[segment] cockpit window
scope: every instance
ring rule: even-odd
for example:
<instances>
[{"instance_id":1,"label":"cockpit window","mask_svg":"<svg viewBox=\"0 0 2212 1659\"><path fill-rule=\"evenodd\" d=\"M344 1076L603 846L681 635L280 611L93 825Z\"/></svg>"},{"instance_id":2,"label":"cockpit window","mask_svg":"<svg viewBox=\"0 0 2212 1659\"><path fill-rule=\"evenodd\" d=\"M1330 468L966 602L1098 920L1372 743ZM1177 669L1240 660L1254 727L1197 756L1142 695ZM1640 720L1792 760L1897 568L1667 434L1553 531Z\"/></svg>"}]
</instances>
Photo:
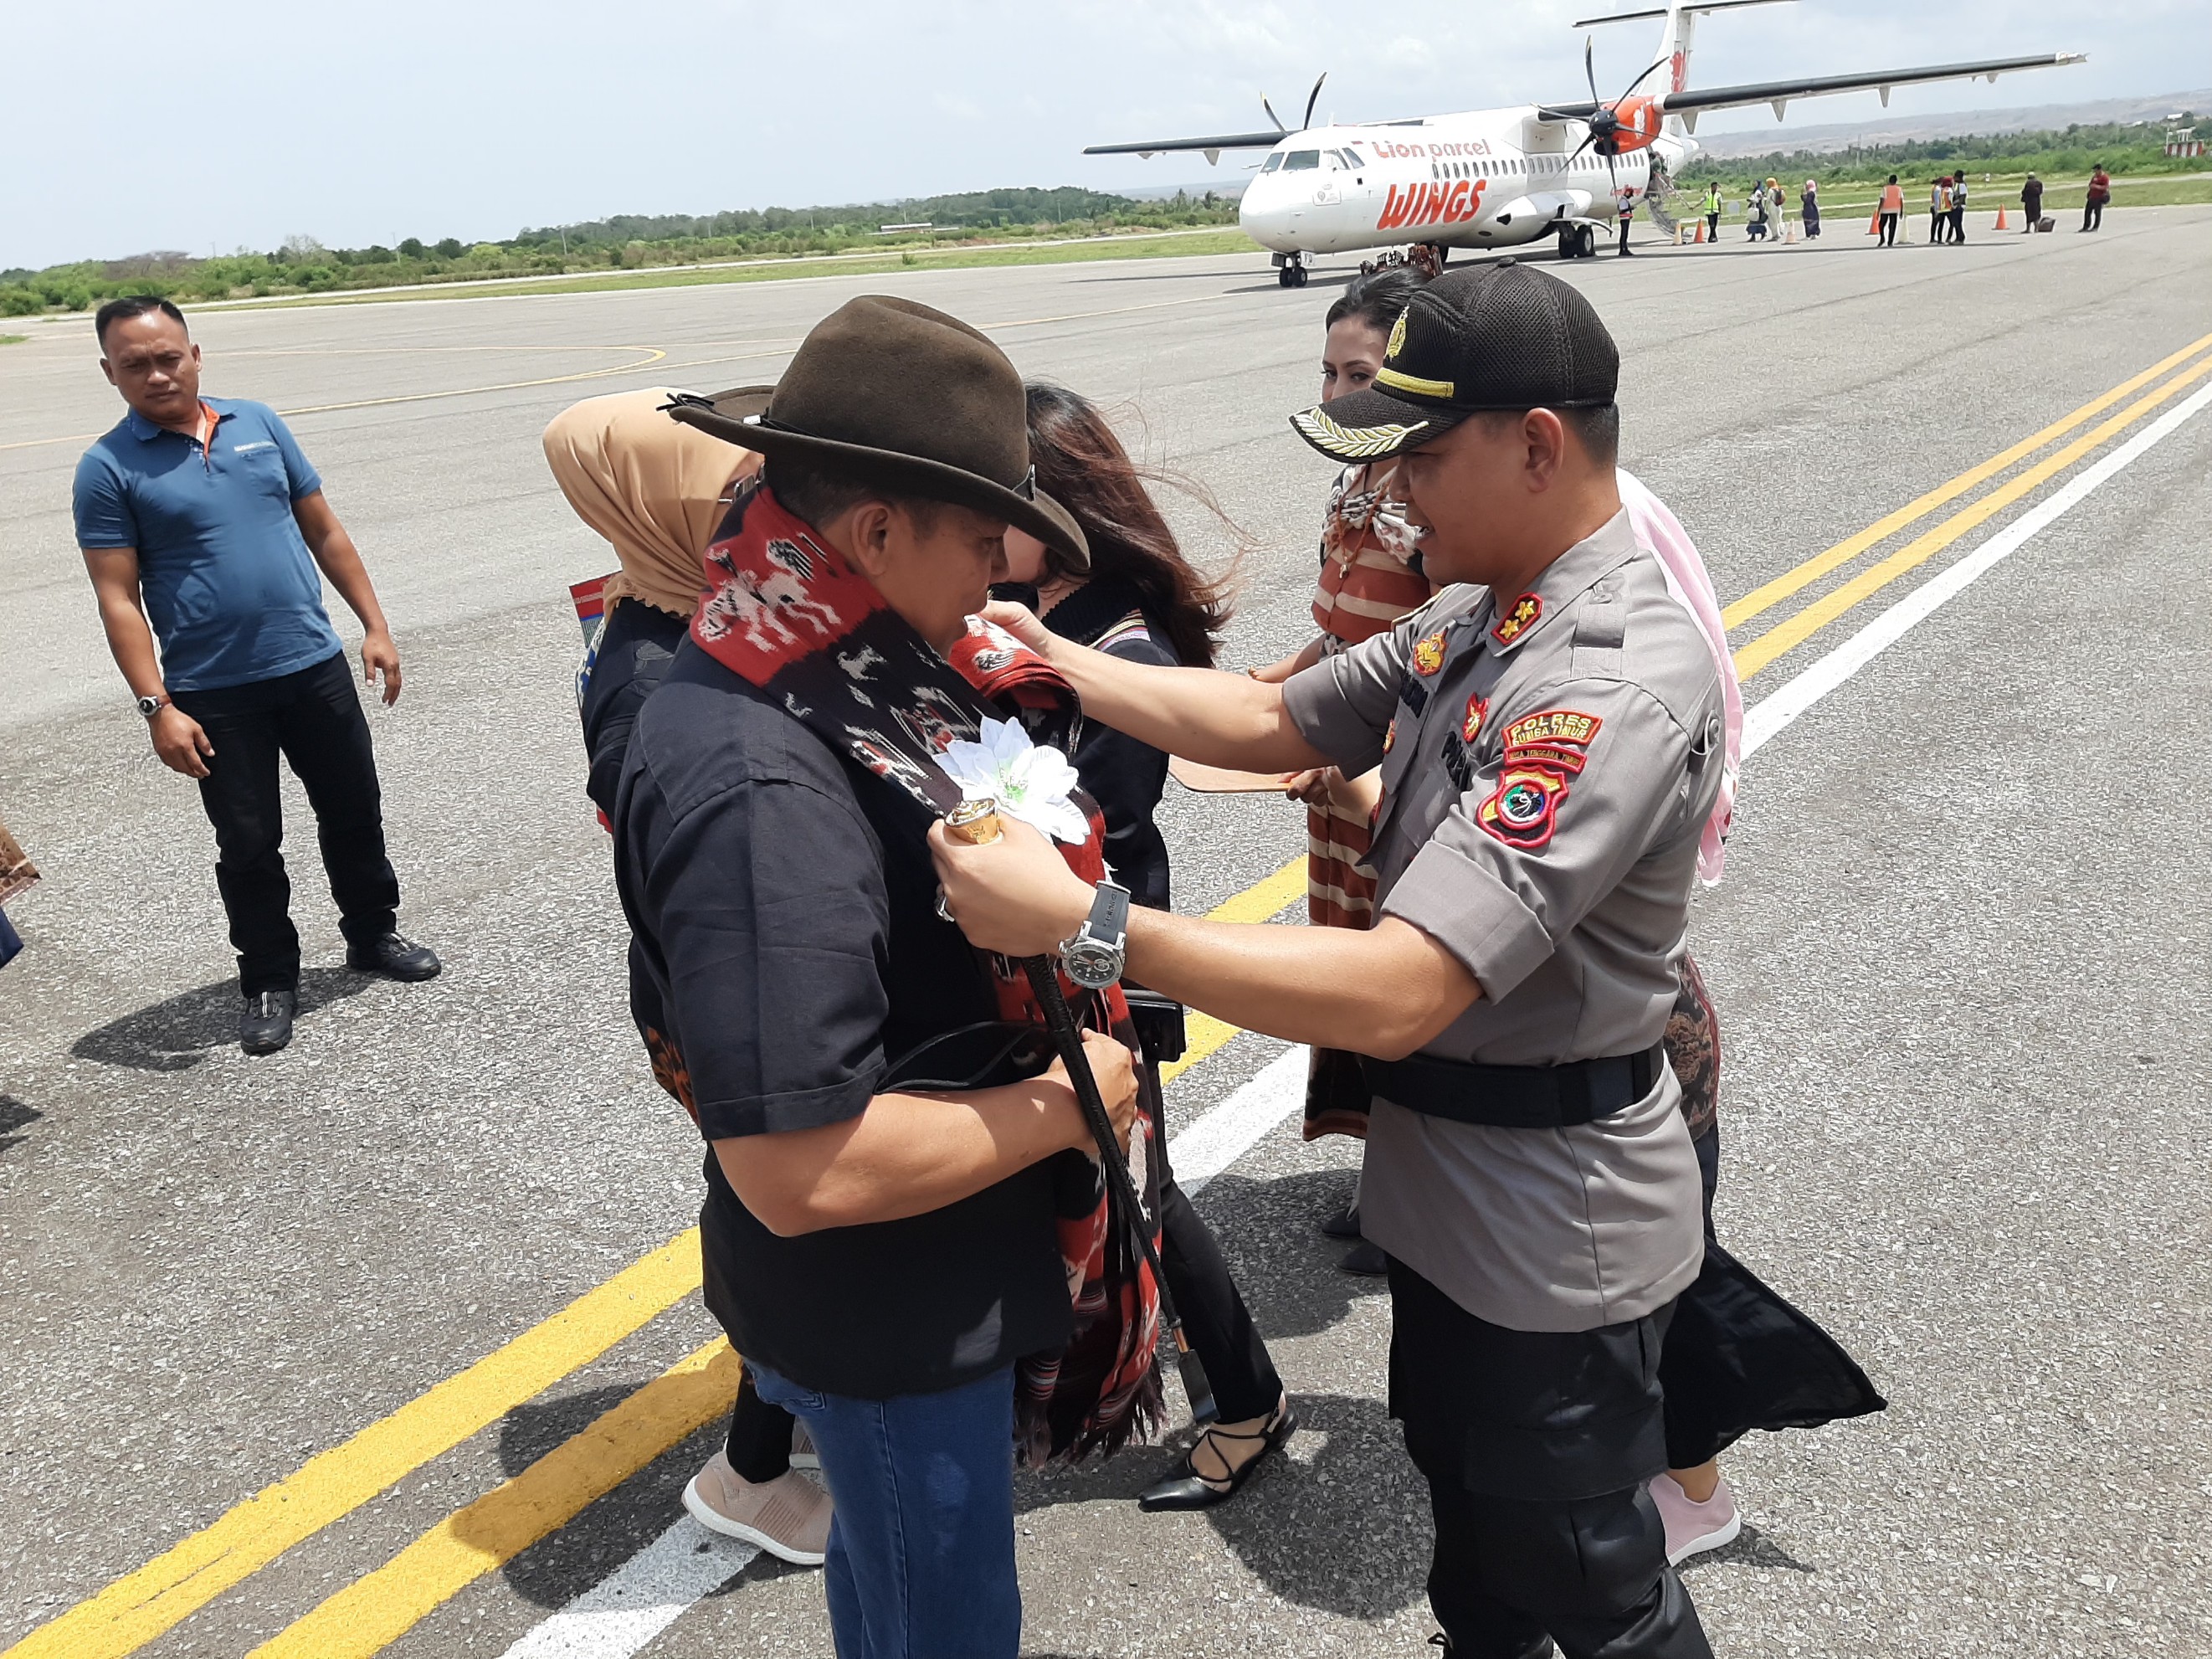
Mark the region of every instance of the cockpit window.
<instances>
[{"instance_id":1,"label":"cockpit window","mask_svg":"<svg viewBox=\"0 0 2212 1659\"><path fill-rule=\"evenodd\" d=\"M1261 169L1262 173L1272 173L1281 167L1286 157L1281 153L1269 155Z\"/></svg>"},{"instance_id":2,"label":"cockpit window","mask_svg":"<svg viewBox=\"0 0 2212 1659\"><path fill-rule=\"evenodd\" d=\"M1285 170L1305 170L1318 169L1320 166L1320 154L1318 150L1303 150L1289 153L1285 161Z\"/></svg>"}]
</instances>

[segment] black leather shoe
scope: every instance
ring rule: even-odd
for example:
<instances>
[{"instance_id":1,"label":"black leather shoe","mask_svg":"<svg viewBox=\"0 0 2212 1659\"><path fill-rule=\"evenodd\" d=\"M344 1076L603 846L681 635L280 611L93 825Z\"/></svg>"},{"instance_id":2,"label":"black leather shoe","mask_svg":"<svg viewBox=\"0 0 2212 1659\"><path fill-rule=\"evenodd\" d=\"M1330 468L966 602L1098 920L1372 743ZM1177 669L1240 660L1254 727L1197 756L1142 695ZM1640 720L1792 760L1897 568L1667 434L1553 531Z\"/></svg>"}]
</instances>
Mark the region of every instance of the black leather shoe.
<instances>
[{"instance_id":1,"label":"black leather shoe","mask_svg":"<svg viewBox=\"0 0 2212 1659\"><path fill-rule=\"evenodd\" d=\"M1227 1502L1244 1486L1297 1429L1297 1419L1285 1401L1267 1427L1251 1433L1235 1433L1213 1425L1205 1431L1193 1453L1210 1437L1225 1441L1263 1440L1261 1450L1229 1474L1224 1481L1209 1481L1198 1475L1190 1455L1187 1455L1182 1474L1158 1482L1139 1498L1139 1510L1152 1512L1204 1510ZM1227 1468L1227 1459L1223 1457L1219 1466Z\"/></svg>"},{"instance_id":2,"label":"black leather shoe","mask_svg":"<svg viewBox=\"0 0 2212 1659\"><path fill-rule=\"evenodd\" d=\"M393 931L379 935L367 944L349 946L346 965L356 970L379 974L398 981L412 982L429 980L439 974L442 965L434 952Z\"/></svg>"},{"instance_id":3,"label":"black leather shoe","mask_svg":"<svg viewBox=\"0 0 2212 1659\"><path fill-rule=\"evenodd\" d=\"M241 1049L247 1054L270 1054L285 1048L292 1040L297 995L290 990L269 990L249 995L240 1020L240 1040Z\"/></svg>"},{"instance_id":4,"label":"black leather shoe","mask_svg":"<svg viewBox=\"0 0 2212 1659\"><path fill-rule=\"evenodd\" d=\"M1319 1230L1324 1237L1342 1240L1358 1239L1362 1237L1358 1206L1355 1202L1326 1218L1319 1224Z\"/></svg>"},{"instance_id":5,"label":"black leather shoe","mask_svg":"<svg viewBox=\"0 0 2212 1659\"><path fill-rule=\"evenodd\" d=\"M1375 1277L1388 1275L1388 1258L1381 1248L1364 1239L1346 1254L1340 1262L1341 1270L1356 1275Z\"/></svg>"}]
</instances>

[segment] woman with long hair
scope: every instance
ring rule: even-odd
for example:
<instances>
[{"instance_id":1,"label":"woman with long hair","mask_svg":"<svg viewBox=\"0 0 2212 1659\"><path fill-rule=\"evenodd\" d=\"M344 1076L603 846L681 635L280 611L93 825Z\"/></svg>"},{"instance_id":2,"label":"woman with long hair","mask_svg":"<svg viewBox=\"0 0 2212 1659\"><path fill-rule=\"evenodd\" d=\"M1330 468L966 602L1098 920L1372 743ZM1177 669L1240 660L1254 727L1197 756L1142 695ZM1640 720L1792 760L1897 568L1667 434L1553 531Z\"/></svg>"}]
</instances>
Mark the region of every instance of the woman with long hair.
<instances>
[{"instance_id":1,"label":"woman with long hair","mask_svg":"<svg viewBox=\"0 0 2212 1659\"><path fill-rule=\"evenodd\" d=\"M1134 463L1097 407L1074 392L1034 382L1028 388L1030 441L1037 487L1066 508L1084 531L1090 550L1090 571L1077 573L1042 542L1011 527L1005 537L1011 580L994 592L1029 602L1056 634L1128 659L1157 665L1211 666L1231 613L1224 583L1205 577L1188 562ZM1163 1264L1187 1334L1206 1369L1221 1419L1201 1432L1178 1473L1149 1488L1139 1499L1145 1510L1206 1509L1234 1497L1297 1427L1283 1385L1211 1233L1173 1177L1164 1137L1152 1149L1159 1162ZM1166 782L1168 756L1103 725L1087 725L1073 758L1084 786L1099 804L1107 828L1106 860L1134 902L1166 909L1170 898L1169 853L1153 816ZM1146 1048L1144 1076L1156 1122L1160 1024L1179 1023L1180 1011L1130 987L1132 1007Z\"/></svg>"}]
</instances>

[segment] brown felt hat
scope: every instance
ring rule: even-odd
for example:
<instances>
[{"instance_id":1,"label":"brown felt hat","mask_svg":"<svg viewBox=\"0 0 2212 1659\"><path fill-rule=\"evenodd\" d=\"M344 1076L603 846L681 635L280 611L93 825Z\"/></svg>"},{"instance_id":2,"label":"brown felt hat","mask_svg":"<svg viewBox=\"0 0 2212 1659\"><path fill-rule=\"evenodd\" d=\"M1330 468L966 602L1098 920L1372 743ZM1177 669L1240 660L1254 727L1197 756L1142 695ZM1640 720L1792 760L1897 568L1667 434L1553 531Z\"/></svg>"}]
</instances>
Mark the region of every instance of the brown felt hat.
<instances>
[{"instance_id":1,"label":"brown felt hat","mask_svg":"<svg viewBox=\"0 0 2212 1659\"><path fill-rule=\"evenodd\" d=\"M1024 386L1017 370L996 344L969 325L926 306L896 297L865 295L848 302L811 330L776 386L743 388L707 398L680 394L668 410L673 418L769 458L785 455L808 457L851 471L891 491L963 506L1012 524L1059 550L1079 569L1089 569L1088 541L1066 510L1034 486Z\"/></svg>"}]
</instances>

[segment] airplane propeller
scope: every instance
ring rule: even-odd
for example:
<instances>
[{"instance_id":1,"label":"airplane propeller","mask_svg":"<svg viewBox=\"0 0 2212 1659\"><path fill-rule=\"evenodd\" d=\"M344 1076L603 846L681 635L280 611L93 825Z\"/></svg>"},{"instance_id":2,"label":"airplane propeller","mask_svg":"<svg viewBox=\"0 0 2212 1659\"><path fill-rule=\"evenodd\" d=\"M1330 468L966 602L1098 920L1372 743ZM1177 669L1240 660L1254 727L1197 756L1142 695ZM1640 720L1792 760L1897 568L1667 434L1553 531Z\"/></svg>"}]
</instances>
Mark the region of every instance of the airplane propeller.
<instances>
[{"instance_id":1,"label":"airplane propeller","mask_svg":"<svg viewBox=\"0 0 2212 1659\"><path fill-rule=\"evenodd\" d=\"M1618 106L1627 100L1650 76L1672 60L1662 56L1634 79L1620 97L1608 106L1598 97L1594 74L1594 37L1585 35L1585 71L1593 104L1597 106L1587 118L1588 136L1571 155L1576 156L1594 145L1607 161L1608 173L1618 191L1618 179L1615 159L1620 152L1620 134L1621 125Z\"/></svg>"},{"instance_id":2,"label":"airplane propeller","mask_svg":"<svg viewBox=\"0 0 2212 1659\"><path fill-rule=\"evenodd\" d=\"M1315 83L1306 105L1300 131L1310 129L1320 92L1327 78L1325 70ZM1261 101L1264 109L1279 132L1286 133L1290 131L1273 109L1267 97L1264 94Z\"/></svg>"}]
</instances>

